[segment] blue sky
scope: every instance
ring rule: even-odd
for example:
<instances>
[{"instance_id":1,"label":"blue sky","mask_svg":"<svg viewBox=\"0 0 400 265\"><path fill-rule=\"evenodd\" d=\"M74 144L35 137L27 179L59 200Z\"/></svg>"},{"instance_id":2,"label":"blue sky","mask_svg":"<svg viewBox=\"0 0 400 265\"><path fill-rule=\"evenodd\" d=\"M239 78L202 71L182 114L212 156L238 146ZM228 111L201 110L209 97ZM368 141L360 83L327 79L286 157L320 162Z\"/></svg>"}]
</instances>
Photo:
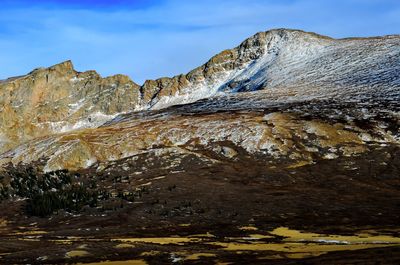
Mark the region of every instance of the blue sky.
<instances>
[{"instance_id":1,"label":"blue sky","mask_svg":"<svg viewBox=\"0 0 400 265\"><path fill-rule=\"evenodd\" d=\"M131 1L125 0L106 1L102 0L73 0L69 1L49 0L38 1L32 0L1 0L0 13L0 79L27 73L36 67L52 65L68 59L72 60L78 72L93 69L105 76L119 73L128 75L139 84L145 80L185 73L202 64L219 51L236 46L246 38L258 32L274 28L290 28L301 29L335 37L364 36L371 36L400 33L400 0L228 0L180 0Z\"/></svg>"}]
</instances>

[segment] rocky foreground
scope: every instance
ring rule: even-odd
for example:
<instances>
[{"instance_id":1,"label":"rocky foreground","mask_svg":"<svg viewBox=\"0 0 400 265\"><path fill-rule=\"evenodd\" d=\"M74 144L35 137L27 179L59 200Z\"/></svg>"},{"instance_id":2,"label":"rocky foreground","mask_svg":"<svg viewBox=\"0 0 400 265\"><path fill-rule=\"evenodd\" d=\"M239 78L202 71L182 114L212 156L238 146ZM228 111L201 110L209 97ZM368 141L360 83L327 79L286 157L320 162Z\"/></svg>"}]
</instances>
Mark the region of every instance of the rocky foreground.
<instances>
[{"instance_id":1,"label":"rocky foreground","mask_svg":"<svg viewBox=\"0 0 400 265\"><path fill-rule=\"evenodd\" d=\"M25 76L0 81L0 183L0 202L3 210L0 215L0 264L48 264L109 262L105 264L298 264L398 264L400 260L400 130L400 36L337 40L311 33L289 30L274 30L256 34L234 49L225 51L186 75L149 81L140 87L125 76L102 78L93 71L79 73L67 62L45 69L38 69Z\"/></svg>"}]
</instances>

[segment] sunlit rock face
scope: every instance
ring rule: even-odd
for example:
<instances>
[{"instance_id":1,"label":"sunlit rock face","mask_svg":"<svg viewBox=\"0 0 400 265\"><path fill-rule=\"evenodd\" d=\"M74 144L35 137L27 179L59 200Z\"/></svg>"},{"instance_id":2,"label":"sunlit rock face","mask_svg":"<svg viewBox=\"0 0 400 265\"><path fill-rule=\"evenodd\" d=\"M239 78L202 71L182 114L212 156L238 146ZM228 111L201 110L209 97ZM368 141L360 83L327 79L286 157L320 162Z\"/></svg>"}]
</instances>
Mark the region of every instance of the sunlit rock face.
<instances>
[{"instance_id":1,"label":"sunlit rock face","mask_svg":"<svg viewBox=\"0 0 400 265\"><path fill-rule=\"evenodd\" d=\"M21 143L37 137L82 128L96 127L120 113L133 110L138 101L139 87L126 76L118 75L102 79L95 71L80 73L74 70L71 62L67 61L49 68L36 69L27 75L6 80L0 83L0 151L4 151Z\"/></svg>"},{"instance_id":2,"label":"sunlit rock face","mask_svg":"<svg viewBox=\"0 0 400 265\"><path fill-rule=\"evenodd\" d=\"M75 170L92 167L100 171L122 159L135 159L144 154L160 157L173 164L183 163L188 156L194 156L206 163L214 164L226 159L230 160L251 159L263 161L271 168L279 164L291 168L315 163L321 159L332 159L355 156L380 146L399 145L400 54L400 37L394 36L337 40L312 33L282 29L258 33L233 49L224 51L210 59L207 63L184 75L147 81L141 87L122 74L102 79L95 71L77 72L69 61L47 68L36 69L27 75L0 81L0 165L40 163L45 171L67 168Z\"/></svg>"}]
</instances>

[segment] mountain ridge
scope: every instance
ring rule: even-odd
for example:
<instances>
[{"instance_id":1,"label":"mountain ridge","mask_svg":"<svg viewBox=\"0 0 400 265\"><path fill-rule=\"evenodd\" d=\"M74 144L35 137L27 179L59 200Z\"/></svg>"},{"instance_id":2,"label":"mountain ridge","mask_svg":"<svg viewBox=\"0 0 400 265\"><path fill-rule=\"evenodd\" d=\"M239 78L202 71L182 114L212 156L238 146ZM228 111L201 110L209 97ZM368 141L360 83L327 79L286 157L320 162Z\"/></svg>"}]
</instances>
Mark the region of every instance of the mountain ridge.
<instances>
[{"instance_id":1,"label":"mountain ridge","mask_svg":"<svg viewBox=\"0 0 400 265\"><path fill-rule=\"evenodd\" d=\"M352 40L360 40L377 39L396 38L400 38L400 34L390 34L379 36L354 37L335 38L325 35L319 34L314 32L297 29L283 28L276 28L266 31L262 31L255 33L252 37L258 34L262 33L278 31L286 31L299 32L316 36L317 37L333 40L341 41ZM11 82L27 76L38 70L43 70L65 64L65 63L73 65L71 58L66 60L48 67L38 67L34 69L28 73L24 75L7 77L3 79L0 79L0 83ZM137 85L142 87L146 81L155 81L160 79L177 77L178 76L185 75L183 72L172 77L168 76L165 76L154 79L146 79L142 85ZM101 78L107 78L112 77L118 75L122 75L127 77L134 82L132 78L128 75L122 74L112 74L114 75L105 76ZM81 73L95 71L97 74L96 70L87 70L83 71L78 73ZM241 43L237 47L244 43L247 39ZM221 53L231 49L227 49L219 53ZM76 71L73 66L72 67L73 70ZM218 56L219 52L218 54L212 57ZM202 65L206 64L208 61ZM201 67L201 66L197 67L197 68ZM191 71L187 72L190 73Z\"/></svg>"},{"instance_id":2,"label":"mountain ridge","mask_svg":"<svg viewBox=\"0 0 400 265\"><path fill-rule=\"evenodd\" d=\"M240 92L262 90L266 92L260 94L271 98L278 94L291 100L336 97L340 97L345 94L352 95L356 93L371 93L384 96L395 95L400 85L400 36L394 35L380 37L335 39L313 33L296 30L276 29L257 33L244 41L235 48L222 51L200 66L185 74L146 81L140 86L125 75L115 75L103 78L94 70L79 72L74 69L73 63L69 60L47 68L38 68L23 76L9 78L0 82L0 153L8 150L37 137L87 128L95 128L125 113L137 111L162 109L173 105L186 104L215 96Z\"/></svg>"}]
</instances>

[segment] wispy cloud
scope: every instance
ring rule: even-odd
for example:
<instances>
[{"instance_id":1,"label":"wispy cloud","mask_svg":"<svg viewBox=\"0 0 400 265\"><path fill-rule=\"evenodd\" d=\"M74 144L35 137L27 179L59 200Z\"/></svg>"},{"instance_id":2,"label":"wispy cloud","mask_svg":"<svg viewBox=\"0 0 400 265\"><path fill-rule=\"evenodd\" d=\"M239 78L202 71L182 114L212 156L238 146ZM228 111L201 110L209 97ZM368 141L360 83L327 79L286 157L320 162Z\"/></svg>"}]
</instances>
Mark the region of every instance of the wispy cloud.
<instances>
[{"instance_id":1,"label":"wispy cloud","mask_svg":"<svg viewBox=\"0 0 400 265\"><path fill-rule=\"evenodd\" d=\"M195 1L162 0L156 1L58 1L54 0L36 1L17 0L4 2L0 12L0 78L25 73L38 66L47 66L71 58L78 70L96 69L103 75L122 73L129 74L136 82L141 82L145 79L172 75L188 71L204 62L212 55L224 49L236 46L241 41L259 31L280 27L297 28L337 37L397 34L400 27L400 2L391 0L339 0L335 1L295 0L227 0L213 1L209 0Z\"/></svg>"}]
</instances>

